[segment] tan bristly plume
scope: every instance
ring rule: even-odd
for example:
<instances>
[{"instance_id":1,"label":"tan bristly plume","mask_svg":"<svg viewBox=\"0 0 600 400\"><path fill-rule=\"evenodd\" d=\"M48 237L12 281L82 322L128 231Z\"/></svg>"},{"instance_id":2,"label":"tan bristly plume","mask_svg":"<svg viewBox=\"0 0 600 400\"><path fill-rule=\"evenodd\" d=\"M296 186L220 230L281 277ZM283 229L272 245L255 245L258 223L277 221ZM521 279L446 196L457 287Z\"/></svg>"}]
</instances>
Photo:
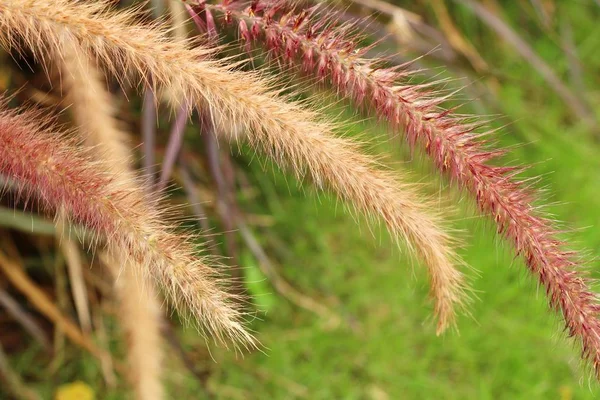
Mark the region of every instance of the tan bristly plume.
<instances>
[{"instance_id":1,"label":"tan bristly plume","mask_svg":"<svg viewBox=\"0 0 600 400\"><path fill-rule=\"evenodd\" d=\"M106 2L82 3L63 0L0 0L0 30L5 47L16 47L18 36L42 60L47 51L60 51L60 38L77 42L88 52L94 55L117 76L123 79L124 72L135 72L141 77L151 75L158 84L184 94L183 101L208 107L215 121L224 122L229 127L233 124L244 128L250 143L268 154L279 164L290 166L299 177L308 172L318 187L329 187L340 197L365 214L378 216L385 221L393 237L419 254L429 269L436 312L439 318L438 331L442 330L453 321L455 304L462 304L465 298L463 276L454 266L457 261L450 238L440 227L440 221L431 210L436 207L425 203L412 185L402 183L374 166L374 162L348 141L334 136L332 124L325 122L316 114L295 103L282 101L257 74L239 72L221 62L207 58L212 51L203 47L190 48L188 42L169 39L163 29L134 24L134 12L109 12Z\"/></svg>"},{"instance_id":2,"label":"tan bristly plume","mask_svg":"<svg viewBox=\"0 0 600 400\"><path fill-rule=\"evenodd\" d=\"M163 398L163 386L161 382L162 369L161 310L154 284L143 272L144 266L134 262L122 251L117 251L113 254L102 252L100 257L115 279L115 288L119 304L118 315L128 346L128 375L138 400L159 400ZM141 191L145 189L135 185L135 174L130 166L132 155L127 143L128 135L120 129L114 117L115 111L101 74L85 55L81 54L73 43L64 43L63 52L59 56L63 72L62 81L65 87L70 109L86 145L94 148L98 155L130 191Z\"/></svg>"}]
</instances>

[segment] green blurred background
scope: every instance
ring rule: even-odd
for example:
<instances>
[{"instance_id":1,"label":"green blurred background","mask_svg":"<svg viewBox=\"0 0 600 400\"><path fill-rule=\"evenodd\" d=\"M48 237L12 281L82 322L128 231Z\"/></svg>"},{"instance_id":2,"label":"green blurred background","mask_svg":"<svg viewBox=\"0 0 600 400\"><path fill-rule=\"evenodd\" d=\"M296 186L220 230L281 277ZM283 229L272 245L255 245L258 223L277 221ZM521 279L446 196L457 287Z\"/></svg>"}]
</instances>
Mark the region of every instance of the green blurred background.
<instances>
[{"instance_id":1,"label":"green blurred background","mask_svg":"<svg viewBox=\"0 0 600 400\"><path fill-rule=\"evenodd\" d=\"M254 154L243 147L233 152L235 164L245 171L251 191L239 191L237 198L240 208L260 222L250 227L273 263L279 277L320 307L300 307L275 290L272 279L265 277L252 253L240 244L240 264L244 267L246 286L259 310L251 326L264 346L263 352L239 353L210 345L209 349L193 328L178 328L175 332L199 376L195 376L168 347L167 380L171 398L276 399L593 399L600 391L588 368L581 366L579 346L565 336L562 320L547 308L545 295L507 243L496 235L491 222L479 215L468 195L448 186L448 182L439 177L423 154L409 154L401 140L387 140L388 130L376 121L367 121L342 102L331 109L332 113L357 122L349 124L348 132L368 142L369 152L389 154L384 160L395 168L408 169L427 192L439 197L455 227L464 244L459 253L473 269L469 271L475 291L469 315L458 318L458 329L436 337L424 270L398 251L383 228L371 232L364 220L355 221L332 196L316 193L308 182L302 186L292 177L253 159ZM430 75L452 78L447 88L467 86L458 100L476 98L464 107L465 112L491 116L490 127L505 126L497 137L499 147L513 146L503 161L534 166L525 174L542 177L538 186L544 189L546 209L573 231L567 236L574 247L588 252L591 274L599 277L600 223L600 112L600 5L592 0L484 0L479 3L498 18L552 69L565 87L585 105L588 122L542 77L539 66L481 19L461 1L422 1L398 1L396 5L420 17L422 22L447 38L459 35L420 61ZM81 380L92 387L98 398L124 399L123 387L106 389L97 363L79 350L66 353L61 369L49 380L47 366L35 361L39 350L33 345L9 357L13 367L49 399L58 384ZM389 34L380 47L409 60L435 47L435 39L425 37L410 18L399 14L394 17L366 1L367 6L344 3L354 15L371 15L380 34ZM110 331L118 329L115 322L108 322ZM461 52L464 43L473 48Z\"/></svg>"}]
</instances>

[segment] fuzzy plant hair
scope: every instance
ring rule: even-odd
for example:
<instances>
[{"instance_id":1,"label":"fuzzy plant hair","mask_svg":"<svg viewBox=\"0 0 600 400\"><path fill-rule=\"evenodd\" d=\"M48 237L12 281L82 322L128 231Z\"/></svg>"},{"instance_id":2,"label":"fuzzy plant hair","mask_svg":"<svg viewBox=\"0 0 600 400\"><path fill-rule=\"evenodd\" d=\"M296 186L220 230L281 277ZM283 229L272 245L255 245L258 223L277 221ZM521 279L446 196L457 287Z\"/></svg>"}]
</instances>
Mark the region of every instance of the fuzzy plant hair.
<instances>
[{"instance_id":1,"label":"fuzzy plant hair","mask_svg":"<svg viewBox=\"0 0 600 400\"><path fill-rule=\"evenodd\" d=\"M378 216L385 222L393 237L420 256L428 267L439 332L454 322L454 307L465 303L465 281L455 266L459 261L454 251L452 242L433 211L436 207L423 201L422 196L415 194L415 187L376 167L375 162L360 152L356 145L333 134L334 125L298 103L284 101L268 88L268 83L255 74L236 71L232 67L209 58L211 50L182 40L170 39L161 28L142 26L134 22L135 11L109 12L106 3L76 3L62 0L34 1L0 1L0 21L3 43L7 49L19 48L18 38L43 61L47 52L60 53L62 42L73 41L119 77L122 70L136 72L142 77L150 75L155 83L182 94L185 103L207 108L217 123L217 131L225 135L231 126L241 126L247 133L247 140L254 147L264 152L282 166L288 166L299 176L309 173L317 187L328 187L345 201L368 216Z\"/></svg>"},{"instance_id":2,"label":"fuzzy plant hair","mask_svg":"<svg viewBox=\"0 0 600 400\"><path fill-rule=\"evenodd\" d=\"M116 296L119 301L118 317L127 340L129 378L137 399L152 400L161 400L164 396L161 382L162 370L161 309L155 283L147 275L139 272L144 270L144 265L133 265L134 261L120 248L112 253L102 252L100 256L114 278ZM62 71L61 76L69 108L76 123L78 132L85 145L97 153L96 159L103 161L123 187L130 192L144 192L147 188L137 185L138 179L131 164L133 155L129 145L128 133L121 130L115 118L110 94L106 91L102 74L85 55L72 43L64 43L61 54L56 54L57 63Z\"/></svg>"},{"instance_id":3,"label":"fuzzy plant hair","mask_svg":"<svg viewBox=\"0 0 600 400\"><path fill-rule=\"evenodd\" d=\"M470 193L482 212L492 217L500 234L513 243L516 255L522 255L529 270L546 289L551 307L562 312L568 332L580 340L584 355L600 376L600 307L587 279L578 271L580 256L566 248L553 224L535 207L536 192L518 176L522 168L496 166L492 162L506 152L491 148L480 123L440 107L451 95L438 94L434 84L411 84L412 73L404 66L384 69L382 60L365 58L369 47L359 48L353 25L337 25L317 7L294 6L282 1L223 2L214 5L195 0L185 2L191 18L207 36L196 42L172 35L163 23L143 23L139 6L122 11L113 10L108 0L83 1L59 0L0 0L0 43L9 53L29 51L46 70L59 63L82 145L67 136L41 112L9 108L5 100L0 106L0 174L12 182L11 193L27 202L32 196L45 207L44 212L63 215L95 235L90 247L104 252L102 259L113 265L125 324L131 338L132 382L140 399L161 399L160 354L146 354L139 349L160 344L158 308L153 287L162 288L175 307L189 312L203 330L219 342L251 347L257 342L246 329L238 295L231 294L215 260L196 251L193 235L181 234L156 195L150 195L130 164L131 154L112 115L109 96L102 84L102 70L114 76L124 86L133 83L154 93L171 93L170 99L185 111L198 110L213 125L215 134L227 140L242 140L301 179L308 176L318 189L329 190L355 212L384 223L393 239L427 267L439 334L454 323L456 311L467 304L469 287L461 269L464 264L456 253L458 244L438 210L439 204L423 195L402 170L391 172L361 150L361 145L337 134L345 127L322 116L310 102L293 101L281 86L257 72L241 71L246 64L228 58L217 60L219 30L230 29L237 33L247 51L257 44L301 76L329 82L337 94L356 103L364 112L378 115L395 132L401 132L411 148L421 148L450 180ZM129 313L141 316L143 323L126 318ZM145 323L149 328L142 333L139 328Z\"/></svg>"},{"instance_id":4,"label":"fuzzy plant hair","mask_svg":"<svg viewBox=\"0 0 600 400\"><path fill-rule=\"evenodd\" d=\"M216 339L225 343L230 339L252 345L255 341L246 331L240 319L240 313L232 305L231 296L221 288L219 273L209 265L214 263L205 257L198 257L188 238L177 232L164 221L169 219L156 206L155 202L142 198L139 191L131 189L137 186L124 182L101 161L95 160L88 150L77 146L67 137L61 134L37 112L25 110L13 111L4 106L0 116L0 173L11 178L16 187L13 191L27 203L29 198L35 195L52 214L62 210L71 221L81 225L97 235L94 242L102 240L107 242L108 250L118 258L122 253L133 266L143 266L142 270L136 273L152 278L164 288L174 303L179 306L185 305L210 333Z\"/></svg>"},{"instance_id":5,"label":"fuzzy plant hair","mask_svg":"<svg viewBox=\"0 0 600 400\"><path fill-rule=\"evenodd\" d=\"M297 8L284 1L257 1L248 3L224 1L218 4L191 1L187 7L196 24L211 37L215 37L219 26L229 27L237 32L245 49L250 52L253 44L261 45L272 55L282 60L277 66L296 65L295 72L328 81L334 87L337 94L349 99L366 111L375 113L388 123L393 131L402 133L411 148L421 148L428 154L439 171L449 177L451 181L468 190L482 212L491 216L497 227L497 231L514 245L515 253L523 257L529 270L546 289L550 306L562 313L569 335L579 339L582 346L582 356L590 360L596 373L600 377L600 307L597 296L590 288L589 279L579 271L583 257L566 247L554 222L543 215L535 204L538 197L529 180L517 178L527 168L494 165L493 161L506 154L506 150L489 147L491 133L480 129L486 124L471 117L457 114L455 109L444 109L440 106L455 94L437 94L435 82L416 84L409 83L414 74L406 65L384 69L384 60L365 57L370 47L359 47L359 40L351 33L361 30L353 24L338 25L333 18L324 16L321 7Z\"/></svg>"}]
</instances>

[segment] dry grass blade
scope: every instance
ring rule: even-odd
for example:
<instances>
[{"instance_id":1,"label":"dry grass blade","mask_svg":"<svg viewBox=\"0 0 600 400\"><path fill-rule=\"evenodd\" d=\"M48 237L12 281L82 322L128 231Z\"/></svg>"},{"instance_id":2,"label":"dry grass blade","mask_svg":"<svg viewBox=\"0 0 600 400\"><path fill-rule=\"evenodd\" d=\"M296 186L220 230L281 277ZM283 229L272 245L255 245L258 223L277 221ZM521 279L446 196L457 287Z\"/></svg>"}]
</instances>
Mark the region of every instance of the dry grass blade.
<instances>
[{"instance_id":1,"label":"dry grass blade","mask_svg":"<svg viewBox=\"0 0 600 400\"><path fill-rule=\"evenodd\" d=\"M189 118L187 105L182 105L178 111L171 129L167 146L164 157L159 180L156 186L156 191L160 192L164 191L171 176L183 144L183 139L188 118Z\"/></svg>"},{"instance_id":2,"label":"dry grass blade","mask_svg":"<svg viewBox=\"0 0 600 400\"><path fill-rule=\"evenodd\" d=\"M72 294L80 325L83 331L88 335L92 330L91 317L87 294L87 290L83 275L83 264L79 247L76 242L72 239L64 220L64 216L59 216L57 226L57 240L64 256L70 281Z\"/></svg>"},{"instance_id":3,"label":"dry grass blade","mask_svg":"<svg viewBox=\"0 0 600 400\"><path fill-rule=\"evenodd\" d=\"M215 202L217 211L221 221L224 232L225 246L225 252L227 256L231 258L231 264L239 264L236 228L234 221L236 216L236 210L232 206L235 200L234 185L229 176L223 173L223 167L226 157L221 150L214 130L214 126L210 117L205 112L199 111L200 126L201 134L205 149L207 165L216 187L217 197ZM232 276L239 280L243 279L242 269L236 268L232 270Z\"/></svg>"},{"instance_id":4,"label":"dry grass blade","mask_svg":"<svg viewBox=\"0 0 600 400\"><path fill-rule=\"evenodd\" d=\"M143 161L145 175L147 176L150 183L153 183L155 178L155 147L156 135L157 113L157 100L154 92L150 85L146 85L145 90L142 111L141 128L143 140L143 152L144 156Z\"/></svg>"},{"instance_id":5,"label":"dry grass blade","mask_svg":"<svg viewBox=\"0 0 600 400\"><path fill-rule=\"evenodd\" d=\"M480 73L489 73L489 67L486 62L477 51L477 50L461 33L455 25L449 12L444 0L432 0L431 4L442 29L446 35L447 39L456 50L464 55L469 61L475 70Z\"/></svg>"},{"instance_id":6,"label":"dry grass blade","mask_svg":"<svg viewBox=\"0 0 600 400\"><path fill-rule=\"evenodd\" d=\"M99 348L70 321L58 310L51 299L25 274L20 266L9 260L3 252L0 252L0 268L8 279L31 303L38 311L54 323L56 327L65 332L66 335L72 342L86 350L100 360L111 356L103 350Z\"/></svg>"},{"instance_id":7,"label":"dry grass blade","mask_svg":"<svg viewBox=\"0 0 600 400\"><path fill-rule=\"evenodd\" d=\"M115 290L119 303L118 316L121 323L121 327L126 337L128 365L127 376L135 391L135 398L139 400L159 400L164 398L164 389L162 384L163 342L161 335L162 312L154 288L148 280L135 273L135 267L127 263L123 265L119 264L115 258L103 252L100 257L115 279Z\"/></svg>"},{"instance_id":8,"label":"dry grass blade","mask_svg":"<svg viewBox=\"0 0 600 400\"><path fill-rule=\"evenodd\" d=\"M485 125L467 116L454 113L455 109L446 110L441 107L453 94L441 94L435 91L436 83L413 84L410 80L414 75L406 65L387 68L380 66L383 60L363 58L369 48L360 48L352 34L352 26L345 25L340 27L314 22L322 17L317 10L295 14L288 9L282 10L276 5L256 3L241 11L236 3L224 3L219 6L206 6L203 11L208 15L212 10L216 10L237 21L241 36L248 40L262 41L269 51L292 63L302 64L305 73L309 72L323 79L327 78L341 94L364 108L376 113L395 130L402 130L410 147L421 147L432 159L438 169L471 193L481 211L492 216L499 232L513 244L517 255L522 255L529 270L546 289L551 307L561 312L569 334L581 340L583 357L590 360L600 378L600 306L597 295L592 291L590 279L580 271L583 260L578 253L568 249L554 220L543 215L537 202L538 197L530 179L519 179L519 175L525 168L495 165L494 161L505 154L506 150L490 148L488 138L493 132L479 130Z\"/></svg>"},{"instance_id":9,"label":"dry grass blade","mask_svg":"<svg viewBox=\"0 0 600 400\"><path fill-rule=\"evenodd\" d=\"M101 253L101 258L115 278L115 288L120 305L117 315L119 318L128 343L129 378L135 390L136 398L140 400L159 400L163 398L163 388L161 382L162 369L161 310L154 283L143 274L144 266L132 263L122 250L116 255ZM74 45L69 47L66 43L62 57L63 78L72 112L84 139L85 144L94 149L98 156L116 175L123 186L129 186L129 191L141 191L145 188L135 186L135 175L129 165L132 156L127 145L127 134L119 129L111 103L110 95L103 86L103 78L99 72Z\"/></svg>"},{"instance_id":10,"label":"dry grass blade","mask_svg":"<svg viewBox=\"0 0 600 400\"><path fill-rule=\"evenodd\" d=\"M102 307L96 300L93 310L93 320L95 328L95 336L100 346L105 348L109 348L110 344L103 317L102 311ZM103 377L108 387L115 388L117 384L117 379L114 370L114 363L112 358L106 358L101 361L101 366Z\"/></svg>"},{"instance_id":11,"label":"dry grass blade","mask_svg":"<svg viewBox=\"0 0 600 400\"><path fill-rule=\"evenodd\" d=\"M196 216L201 228L205 233L210 232L211 227L208 221L207 214L204 209L200 200L195 183L186 166L183 159L180 155L180 168L179 172L180 174L182 187L185 189L188 202L195 216ZM206 246L208 251L214 256L218 257L222 255L219 251L217 242L215 240L212 234L206 234Z\"/></svg>"},{"instance_id":12,"label":"dry grass blade","mask_svg":"<svg viewBox=\"0 0 600 400\"><path fill-rule=\"evenodd\" d=\"M561 31L560 40L567 62L568 60L569 68L570 82L575 91L579 93L583 96L587 93L586 86L583 78L584 76L584 66L579 57L576 45L574 41L573 32L570 22L566 19L563 19L561 25Z\"/></svg>"},{"instance_id":13,"label":"dry grass blade","mask_svg":"<svg viewBox=\"0 0 600 400\"><path fill-rule=\"evenodd\" d=\"M376 11L392 16L396 14L401 14L406 19L410 21L417 22L421 21L422 17L419 15L396 5L385 1L379 0L352 0L352 2L362 5Z\"/></svg>"},{"instance_id":14,"label":"dry grass blade","mask_svg":"<svg viewBox=\"0 0 600 400\"><path fill-rule=\"evenodd\" d=\"M7 292L4 289L0 288L0 304L15 320L19 322L24 329L49 353L51 350L51 344L43 329L38 324L34 318L20 305L16 299L15 299Z\"/></svg>"},{"instance_id":15,"label":"dry grass blade","mask_svg":"<svg viewBox=\"0 0 600 400\"><path fill-rule=\"evenodd\" d=\"M175 92L184 94L183 101L208 107L221 132L236 126L244 130L251 145L264 151L280 165L289 166L299 176L309 173L318 187L328 187L364 214L378 216L385 222L395 240L405 242L422 258L429 268L436 313L439 317L438 332L454 321L454 306L465 301L464 277L455 267L457 260L450 237L441 227L439 218L431 213L436 207L424 202L414 186L399 182L388 173L376 168L372 159L360 153L357 146L333 135L332 124L323 121L314 113L293 102L284 102L270 91L264 81L255 74L237 72L220 62L207 59L211 51L203 47L190 48L188 42L169 39L164 30L134 24L132 12L109 13L106 2L79 3L63 0L42 1L38 0L15 1L1 0L0 5L0 25L4 47L15 48L20 37L42 62L47 51L60 52L61 40L78 42L88 53L93 54L117 75L122 77L122 71L137 71L142 78L150 73L156 83L165 85Z\"/></svg>"}]
</instances>

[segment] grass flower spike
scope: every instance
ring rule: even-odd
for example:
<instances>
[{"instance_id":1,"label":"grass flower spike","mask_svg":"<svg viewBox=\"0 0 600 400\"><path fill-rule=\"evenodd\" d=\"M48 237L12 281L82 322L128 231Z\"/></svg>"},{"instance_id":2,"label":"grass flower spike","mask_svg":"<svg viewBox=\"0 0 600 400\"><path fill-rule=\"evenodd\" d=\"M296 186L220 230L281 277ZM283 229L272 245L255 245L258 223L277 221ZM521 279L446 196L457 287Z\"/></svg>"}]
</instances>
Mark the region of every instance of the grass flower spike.
<instances>
[{"instance_id":1,"label":"grass flower spike","mask_svg":"<svg viewBox=\"0 0 600 400\"><path fill-rule=\"evenodd\" d=\"M132 397L141 400L194 396L199 388L210 397L252 397L259 381L269 380L261 397L304 397L320 382L295 375L312 366L302 360L325 360L317 373L335 375L340 364L352 370L327 384L327 392L353 397L416 397L424 386L436 397L523 393L550 396L571 386L572 361L564 342L544 353L555 328L548 324L548 307L564 321L564 332L581 346L582 359L600 381L600 295L594 292L596 271L585 271L585 253L571 250L560 225L546 210L527 164L551 158L557 203L580 200L586 211L566 207L565 217L590 226L600 217L594 176L597 128L590 113L596 102L589 73L599 62L590 53L593 6L547 1L476 5L472 0L422 1L408 6L389 0L350 0L347 4L279 0L0 0L0 76L0 158L0 282L1 297L0 321L11 318L10 341L14 324L47 349L52 328L70 341L53 355L52 379L27 373L34 389L60 397L63 389L48 386L71 381L80 368L60 369L73 351L86 351L100 361L99 368L81 368L106 382L104 387L86 381L99 396L118 397L117 376L128 379ZM517 121L513 132L536 142L535 151L518 153L524 167L504 163L510 155L501 143L515 143L513 135L496 139L487 122L464 114L450 82L425 69L429 64L449 68L442 76L477 75L479 83L467 87L484 100L471 105L481 113L499 113ZM419 337L423 310L410 304L387 304L426 295L401 280L409 261L418 262L429 281L429 297L437 335L457 325L458 314L472 314L482 323L462 326L464 337ZM392 169L364 147L365 130L382 124L403 143L403 167ZM444 214L470 215L475 206L496 228L466 249ZM340 218L332 207L311 218L299 191L289 186L289 176L340 202L356 221ZM400 262L396 253L356 245L362 222L384 226L396 246L410 254ZM515 272L499 267L522 258L523 269L546 294L536 301L515 292ZM441 186L435 198L404 167L414 164L413 155L432 159L427 178ZM463 258L483 270L479 285L488 308L469 309L471 289ZM163 322L162 299L202 331L182 335L178 320ZM12 376L13 349L0 329L0 375ZM348 125L332 116L340 105L373 121ZM202 342L202 337L252 353L241 363L233 354ZM402 55L384 57L376 54L398 45L406 52L428 55L408 63ZM591 247L598 245L598 235L591 229L576 235ZM500 342L516 349L509 354L484 352ZM390 365L411 367L417 359L421 365L409 379L404 368L389 370ZM354 14L372 10L383 15L358 21ZM506 47L479 47L491 38L504 40ZM251 330L271 348L265 359ZM453 348L466 337L476 345L470 350ZM454 207L438 196L461 194ZM273 182L266 182L262 172L274 165ZM494 384L472 387L473 375ZM459 224L478 229L480 217ZM545 61L561 53L556 70ZM18 385L0 393L20 397ZM453 2L464 4L471 13L447 6ZM74 231L86 249L64 234ZM567 97L578 97L572 108L563 106ZM529 329L512 329L520 317ZM86 270L84 261L93 257L95 269ZM394 374L419 385L389 379ZM305 268L286 269L300 260ZM320 322L299 328L309 318ZM444 354L426 355L442 346ZM295 236L281 227L295 226ZM16 355L16 368L26 364ZM57 121L73 126L68 132Z\"/></svg>"},{"instance_id":2,"label":"grass flower spike","mask_svg":"<svg viewBox=\"0 0 600 400\"><path fill-rule=\"evenodd\" d=\"M455 305L464 303L464 277L455 267L457 259L448 236L440 227L439 219L429 211L434 208L422 202L421 196L415 194L414 187L391 178L390 174L377 169L369 157L362 155L354 145L333 135L332 125L319 119L317 115L295 103L278 98L257 74L238 72L220 62L208 59L211 50L201 47L191 48L189 42L171 39L161 29L134 24L134 12L111 13L105 2L77 3L63 0L43 1L36 0L18 1L1 0L0 5L0 23L5 47L16 47L18 37L42 59L46 51L59 52L61 40L73 41L94 56L119 77L122 71L137 71L139 76L152 76L155 82L183 95L185 102L208 108L216 121L224 121L228 126L241 125L247 133L248 141L283 166L289 166L299 177L307 171L319 187L329 187L341 198L366 215L379 216L386 224L394 238L409 245L428 265L440 331L453 322ZM41 43L40 37L48 38Z\"/></svg>"},{"instance_id":3,"label":"grass flower spike","mask_svg":"<svg viewBox=\"0 0 600 400\"><path fill-rule=\"evenodd\" d=\"M580 258L576 253L566 248L551 220L544 217L535 205L536 194L526 183L516 178L523 168L495 166L492 162L506 151L489 148L485 139L490 133L476 131L481 125L463 116L454 116L453 111L439 108L449 97L436 94L433 83L417 84L408 83L413 73L404 67L380 68L381 60L364 58L368 48L360 48L352 35L353 25L337 27L316 8L294 12L286 2L270 2L256 1L251 3L224 2L218 5L198 3L191 7L197 21L202 15L206 22L220 19L212 13L220 15L223 21L237 27L242 41L261 43L270 52L293 64L301 64L305 73L329 80L340 94L375 112L395 129L404 132L407 141L413 147L419 146L431 157L439 170L448 175L450 179L471 192L481 211L492 216L498 232L513 243L516 253L523 256L530 271L546 289L551 307L561 312L570 335L581 340L583 357L590 360L597 374L600 375L600 304L586 277L579 272ZM216 29L216 24L209 23L207 28Z\"/></svg>"},{"instance_id":4,"label":"grass flower spike","mask_svg":"<svg viewBox=\"0 0 600 400\"><path fill-rule=\"evenodd\" d=\"M214 269L207 265L207 260L197 256L188 239L164 224L165 215L139 196L139 192L130 190L131 184L123 185L119 178L108 172L109 168L98 161L93 161L91 154L76 147L47 124L41 126L31 121L39 121L41 116L37 113L22 111L18 113L4 109L0 113L0 174L10 177L18 187L17 193L26 199L34 195L53 213L63 210L72 221L99 235L98 239L106 240L110 253L118 255L125 251L128 261L133 265L144 266L144 270L139 272L151 277L165 289L172 300L181 310L189 309L194 317L215 339L223 342L228 338L246 345L254 343L254 339L247 333L242 324L240 312L232 306L231 296L219 287L220 279Z\"/></svg>"}]
</instances>

